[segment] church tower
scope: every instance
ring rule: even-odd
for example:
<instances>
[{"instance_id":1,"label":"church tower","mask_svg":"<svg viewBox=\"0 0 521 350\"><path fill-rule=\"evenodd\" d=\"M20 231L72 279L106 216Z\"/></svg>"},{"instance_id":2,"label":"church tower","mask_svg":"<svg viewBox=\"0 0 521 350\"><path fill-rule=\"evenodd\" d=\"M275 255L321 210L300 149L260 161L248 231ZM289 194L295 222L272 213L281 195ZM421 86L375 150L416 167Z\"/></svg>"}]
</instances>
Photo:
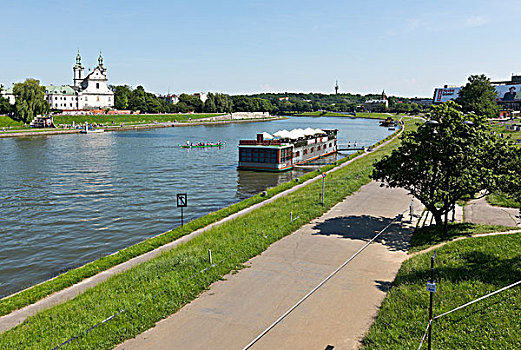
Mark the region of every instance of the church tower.
<instances>
[{"instance_id":1,"label":"church tower","mask_svg":"<svg viewBox=\"0 0 521 350\"><path fill-rule=\"evenodd\" d=\"M100 70L103 74L106 74L106 69L103 64L103 59L101 49L100 52L98 59L98 66Z\"/></svg>"},{"instance_id":2,"label":"church tower","mask_svg":"<svg viewBox=\"0 0 521 350\"><path fill-rule=\"evenodd\" d=\"M81 83L84 78L84 68L81 64L81 57L78 49L78 53L76 57L76 63L74 67L73 66L74 77L73 81L75 87L80 87Z\"/></svg>"}]
</instances>

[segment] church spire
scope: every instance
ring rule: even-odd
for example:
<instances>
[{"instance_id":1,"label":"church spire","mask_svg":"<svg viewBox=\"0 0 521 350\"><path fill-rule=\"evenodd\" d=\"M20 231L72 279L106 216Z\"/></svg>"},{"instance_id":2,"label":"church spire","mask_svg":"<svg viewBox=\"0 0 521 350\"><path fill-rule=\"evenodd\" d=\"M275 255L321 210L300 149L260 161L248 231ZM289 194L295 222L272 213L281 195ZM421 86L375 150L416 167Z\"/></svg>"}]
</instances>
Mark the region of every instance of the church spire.
<instances>
[{"instance_id":1,"label":"church spire","mask_svg":"<svg viewBox=\"0 0 521 350\"><path fill-rule=\"evenodd\" d=\"M76 58L76 63L75 67L79 68L83 68L81 64L81 58L80 53L78 48L78 52Z\"/></svg>"},{"instance_id":2,"label":"church spire","mask_svg":"<svg viewBox=\"0 0 521 350\"><path fill-rule=\"evenodd\" d=\"M76 63L77 65L81 65L81 58L80 53L78 48L78 52L76 58Z\"/></svg>"},{"instance_id":3,"label":"church spire","mask_svg":"<svg viewBox=\"0 0 521 350\"><path fill-rule=\"evenodd\" d=\"M100 68L104 68L103 65L103 59L101 49L100 50L100 54L98 58L98 65Z\"/></svg>"}]
</instances>

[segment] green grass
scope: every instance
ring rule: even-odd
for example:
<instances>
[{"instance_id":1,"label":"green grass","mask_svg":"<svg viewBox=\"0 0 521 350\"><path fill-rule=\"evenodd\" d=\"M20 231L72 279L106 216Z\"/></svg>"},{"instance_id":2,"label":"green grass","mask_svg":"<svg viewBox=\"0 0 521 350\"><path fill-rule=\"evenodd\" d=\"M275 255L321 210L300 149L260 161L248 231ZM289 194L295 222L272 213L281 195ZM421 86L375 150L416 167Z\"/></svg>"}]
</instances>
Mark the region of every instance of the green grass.
<instances>
[{"instance_id":1,"label":"green grass","mask_svg":"<svg viewBox=\"0 0 521 350\"><path fill-rule=\"evenodd\" d=\"M506 194L502 193L492 193L487 196L487 202L492 205L497 206L512 208L521 208L521 203L518 202Z\"/></svg>"},{"instance_id":2,"label":"green grass","mask_svg":"<svg viewBox=\"0 0 521 350\"><path fill-rule=\"evenodd\" d=\"M408 253L415 253L430 247L430 246L449 241L459 237L467 237L473 234L508 231L513 229L512 227L496 225L483 225L467 223L449 223L446 235L443 227L438 227L434 225L416 229L410 241L411 246Z\"/></svg>"},{"instance_id":3,"label":"green grass","mask_svg":"<svg viewBox=\"0 0 521 350\"><path fill-rule=\"evenodd\" d=\"M17 128L24 127L24 123L20 121L16 121L11 118L12 117L0 115L0 130L5 127L7 131L9 126L12 128Z\"/></svg>"},{"instance_id":4,"label":"green grass","mask_svg":"<svg viewBox=\"0 0 521 350\"><path fill-rule=\"evenodd\" d=\"M111 278L72 300L30 317L20 325L0 335L0 349L25 348L48 349L80 333L121 309L129 310L74 341L67 347L86 349L107 349L152 327L154 323L178 310L184 305L195 298L215 281L231 271L242 268L244 262L266 250L270 244L291 233L301 226L320 216L334 205L370 181L373 162L397 147L399 141L395 140L389 145L368 155L329 175L326 180L325 206L320 205L321 181L317 181L241 217L218 226L158 257ZM222 263L200 275L195 273L209 266L207 259L208 249L212 249L212 255L215 262L225 259ZM181 232L175 230L162 236L161 240L172 240L171 235L180 236ZM196 220L186 225L182 234L193 230ZM298 219L289 224L289 211ZM319 174L319 171L303 176L302 180ZM183 280L195 274L188 282ZM290 187L295 184L282 184Z\"/></svg>"},{"instance_id":5,"label":"green grass","mask_svg":"<svg viewBox=\"0 0 521 350\"><path fill-rule=\"evenodd\" d=\"M507 130L505 125L502 123L495 122L491 122L490 127L490 131L494 131L498 134L502 133L503 135L504 133L504 137L509 138L513 141L515 141L519 139L521 140L521 131L519 131Z\"/></svg>"},{"instance_id":6,"label":"green grass","mask_svg":"<svg viewBox=\"0 0 521 350\"><path fill-rule=\"evenodd\" d=\"M449 243L437 250L434 274L437 282L437 291L434 296L434 315L438 315L513 283L521 279L521 234L514 234L464 239ZM433 349L519 349L521 345L521 293L518 286L434 321L433 326ZM429 294L425 285L430 275L430 260L432 252L415 256L404 262L380 310L378 317L363 341L366 349L417 349L428 321Z\"/></svg>"},{"instance_id":7,"label":"green grass","mask_svg":"<svg viewBox=\"0 0 521 350\"><path fill-rule=\"evenodd\" d=\"M127 125L142 124L158 122L169 122L178 121L185 122L190 118L193 120L204 118L219 116L223 114L148 114L146 115L95 115L73 116L64 115L62 116L54 116L54 122L56 125L63 124L71 125L74 121L77 124L85 122L112 125L112 121L114 121L114 125L118 126L121 122Z\"/></svg>"}]
</instances>

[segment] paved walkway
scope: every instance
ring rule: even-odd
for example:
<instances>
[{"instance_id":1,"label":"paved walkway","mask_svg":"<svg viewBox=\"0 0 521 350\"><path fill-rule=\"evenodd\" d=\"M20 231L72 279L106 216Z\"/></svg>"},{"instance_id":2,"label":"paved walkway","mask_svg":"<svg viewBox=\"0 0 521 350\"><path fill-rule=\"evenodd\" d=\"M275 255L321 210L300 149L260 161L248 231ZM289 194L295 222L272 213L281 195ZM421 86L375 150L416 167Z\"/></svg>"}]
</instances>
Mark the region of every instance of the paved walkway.
<instances>
[{"instance_id":1,"label":"paved walkway","mask_svg":"<svg viewBox=\"0 0 521 350\"><path fill-rule=\"evenodd\" d=\"M373 182L334 207L326 214L274 244L264 253L250 260L247 264L250 268L226 276L226 280L214 283L208 291L173 315L159 322L155 327L120 345L119 349L241 349L251 341L366 243L370 239L387 225L400 213L409 209L411 198L404 190L383 188ZM403 261L407 258L408 241L412 230L407 214L403 220L391 224L387 231L298 307L255 344L251 349L325 349L329 344L336 349L353 349L358 347L359 341L367 331L376 316L381 303ZM416 214L420 214L421 206L416 202Z\"/></svg>"},{"instance_id":2,"label":"paved walkway","mask_svg":"<svg viewBox=\"0 0 521 350\"><path fill-rule=\"evenodd\" d=\"M465 221L470 223L511 226L517 227L521 226L521 221L519 217L519 209L499 207L490 205L486 200L486 198L479 199L470 201L465 208Z\"/></svg>"}]
</instances>

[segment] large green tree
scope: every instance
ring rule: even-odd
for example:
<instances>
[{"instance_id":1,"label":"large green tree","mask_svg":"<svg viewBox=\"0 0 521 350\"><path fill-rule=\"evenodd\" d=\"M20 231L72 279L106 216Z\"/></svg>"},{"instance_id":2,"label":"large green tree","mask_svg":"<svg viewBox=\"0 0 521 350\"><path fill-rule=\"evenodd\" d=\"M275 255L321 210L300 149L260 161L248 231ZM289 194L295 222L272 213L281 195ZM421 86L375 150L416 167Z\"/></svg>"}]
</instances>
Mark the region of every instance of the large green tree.
<instances>
[{"instance_id":1,"label":"large green tree","mask_svg":"<svg viewBox=\"0 0 521 350\"><path fill-rule=\"evenodd\" d=\"M462 108L463 112L471 112L481 116L492 117L496 117L499 111L499 107L496 102L496 91L489 78L482 74L480 75L471 75L468 79L467 83L459 92L459 96L456 101Z\"/></svg>"},{"instance_id":2,"label":"large green tree","mask_svg":"<svg viewBox=\"0 0 521 350\"><path fill-rule=\"evenodd\" d=\"M2 85L0 85L0 114L6 114L10 112L11 112L12 108L11 103L10 105L9 99L2 96L1 93L4 90Z\"/></svg>"},{"instance_id":3,"label":"large green tree","mask_svg":"<svg viewBox=\"0 0 521 350\"><path fill-rule=\"evenodd\" d=\"M443 215L454 209L457 200L480 193L485 196L488 190L495 190L506 173L513 148L506 141L491 134L485 117L462 113L453 101L434 107L429 116L432 120L419 126L417 130L407 133L402 139L401 145L389 155L376 162L372 175L373 179L383 181L387 186L404 188L421 201L424 206L432 213L437 225L443 223Z\"/></svg>"},{"instance_id":4,"label":"large green tree","mask_svg":"<svg viewBox=\"0 0 521 350\"><path fill-rule=\"evenodd\" d=\"M119 86L111 87L114 93L114 108L120 110L124 110L128 108L129 108L129 103L132 93L130 86L126 85L123 85Z\"/></svg>"},{"instance_id":5,"label":"large green tree","mask_svg":"<svg viewBox=\"0 0 521 350\"><path fill-rule=\"evenodd\" d=\"M16 100L14 109L15 113L15 118L25 123L29 123L33 120L35 116L49 113L50 109L49 103L45 99L45 88L39 84L39 81L34 79L28 79L22 83L16 83L13 88L13 92Z\"/></svg>"}]
</instances>

